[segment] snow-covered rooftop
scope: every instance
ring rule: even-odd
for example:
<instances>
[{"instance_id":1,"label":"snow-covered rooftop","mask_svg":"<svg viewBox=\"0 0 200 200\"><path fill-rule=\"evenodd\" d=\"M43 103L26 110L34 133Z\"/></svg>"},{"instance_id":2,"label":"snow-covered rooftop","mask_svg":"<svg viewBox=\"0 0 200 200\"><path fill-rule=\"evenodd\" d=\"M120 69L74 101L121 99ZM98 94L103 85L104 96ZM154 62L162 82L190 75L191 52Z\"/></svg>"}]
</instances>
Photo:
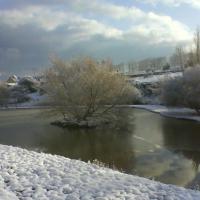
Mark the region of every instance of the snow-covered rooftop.
<instances>
[{"instance_id":1,"label":"snow-covered rooftop","mask_svg":"<svg viewBox=\"0 0 200 200\"><path fill-rule=\"evenodd\" d=\"M68 159L60 156L55 156L47 154L33 152L19 148L8 146L0 145L0 157L1 161L0 166L0 200L14 200L18 199L27 200L33 199L42 200L76 200L80 199L85 200L89 200L93 199L100 200L120 200L124 199L128 200L200 200L200 192L189 190L175 186L162 184L157 182L135 176L125 174L105 168L101 168L96 165L85 163L81 161Z\"/></svg>"}]
</instances>

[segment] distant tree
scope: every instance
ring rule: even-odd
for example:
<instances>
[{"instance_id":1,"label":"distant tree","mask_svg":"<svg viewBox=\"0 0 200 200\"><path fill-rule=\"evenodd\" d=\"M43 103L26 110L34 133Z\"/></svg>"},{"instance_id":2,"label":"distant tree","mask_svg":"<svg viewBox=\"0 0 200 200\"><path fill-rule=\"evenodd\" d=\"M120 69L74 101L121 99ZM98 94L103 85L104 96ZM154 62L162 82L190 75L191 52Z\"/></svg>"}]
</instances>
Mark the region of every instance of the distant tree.
<instances>
[{"instance_id":1,"label":"distant tree","mask_svg":"<svg viewBox=\"0 0 200 200\"><path fill-rule=\"evenodd\" d=\"M0 106L7 106L10 95L10 91L9 90L6 86L7 85L1 84L0 85Z\"/></svg>"},{"instance_id":2,"label":"distant tree","mask_svg":"<svg viewBox=\"0 0 200 200\"><path fill-rule=\"evenodd\" d=\"M179 66L180 66L182 70L184 70L185 62L184 55L184 51L182 47L181 46L177 46L176 49L176 54Z\"/></svg>"},{"instance_id":3,"label":"distant tree","mask_svg":"<svg viewBox=\"0 0 200 200\"><path fill-rule=\"evenodd\" d=\"M164 64L162 69L165 70L169 70L170 69L170 65L171 64L167 63L165 65Z\"/></svg>"},{"instance_id":4,"label":"distant tree","mask_svg":"<svg viewBox=\"0 0 200 200\"><path fill-rule=\"evenodd\" d=\"M51 103L52 109L59 113L61 113L65 119L74 119L78 121L85 120L89 118L100 118L111 112L114 107L119 104L127 103L134 99L135 95L135 90L126 80L125 76L121 75L114 70L110 61L98 62L90 58L77 59L70 62L66 62L55 57L52 61L52 67L46 71L45 75L46 79L45 83L44 88L48 96Z\"/></svg>"},{"instance_id":5,"label":"distant tree","mask_svg":"<svg viewBox=\"0 0 200 200\"><path fill-rule=\"evenodd\" d=\"M195 60L195 55L193 49L191 49L188 54L188 58L186 63L186 67L193 67L194 66L196 61Z\"/></svg>"},{"instance_id":6,"label":"distant tree","mask_svg":"<svg viewBox=\"0 0 200 200\"><path fill-rule=\"evenodd\" d=\"M197 65L200 65L200 29L198 26L195 32L194 31L193 44L191 50L188 52L187 57L188 57L186 65L188 66L186 67L193 67Z\"/></svg>"},{"instance_id":7,"label":"distant tree","mask_svg":"<svg viewBox=\"0 0 200 200\"><path fill-rule=\"evenodd\" d=\"M200 29L198 26L194 34L194 38L195 52L195 62L196 60L195 64L200 64Z\"/></svg>"},{"instance_id":8,"label":"distant tree","mask_svg":"<svg viewBox=\"0 0 200 200\"><path fill-rule=\"evenodd\" d=\"M186 52L183 47L179 45L180 46L176 46L174 53L171 55L170 60L170 65L173 66L180 67L184 72L184 70L186 66L189 61L187 60L189 60Z\"/></svg>"}]
</instances>

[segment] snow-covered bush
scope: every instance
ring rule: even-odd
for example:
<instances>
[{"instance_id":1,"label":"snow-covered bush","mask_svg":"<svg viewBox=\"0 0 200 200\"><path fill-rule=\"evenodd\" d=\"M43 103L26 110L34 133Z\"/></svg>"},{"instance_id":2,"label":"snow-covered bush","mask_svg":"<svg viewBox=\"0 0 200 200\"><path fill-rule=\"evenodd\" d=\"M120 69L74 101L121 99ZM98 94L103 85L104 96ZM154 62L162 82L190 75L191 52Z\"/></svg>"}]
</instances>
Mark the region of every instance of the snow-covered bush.
<instances>
[{"instance_id":1,"label":"snow-covered bush","mask_svg":"<svg viewBox=\"0 0 200 200\"><path fill-rule=\"evenodd\" d=\"M189 69L184 72L183 77L178 78L169 80L164 83L162 89L162 94L161 98L163 102L164 103L168 105L177 106L185 106L196 110L197 113L200 114L200 66L195 66L197 67L191 68Z\"/></svg>"},{"instance_id":2,"label":"snow-covered bush","mask_svg":"<svg viewBox=\"0 0 200 200\"><path fill-rule=\"evenodd\" d=\"M87 120L89 118L102 118L106 114L110 113L115 106L119 104L127 103L132 100L135 96L135 91L134 87L129 84L124 76L114 71L112 65L109 61L100 63L90 58L77 59L71 62L65 62L57 58L52 61L53 66L45 73L46 80L44 88L48 96L52 106L56 111L62 113L65 119L71 119L79 121L83 120Z\"/></svg>"},{"instance_id":3,"label":"snow-covered bush","mask_svg":"<svg viewBox=\"0 0 200 200\"><path fill-rule=\"evenodd\" d=\"M37 92L38 88L38 84L39 85L36 81L37 80L35 80L31 77L25 77L21 79L18 84L26 90L28 91L26 92L32 93Z\"/></svg>"},{"instance_id":4,"label":"snow-covered bush","mask_svg":"<svg viewBox=\"0 0 200 200\"><path fill-rule=\"evenodd\" d=\"M164 104L172 106L178 106L183 104L183 82L182 78L178 77L179 78L174 78L164 81L163 85L162 83L161 96L161 100Z\"/></svg>"},{"instance_id":5,"label":"snow-covered bush","mask_svg":"<svg viewBox=\"0 0 200 200\"><path fill-rule=\"evenodd\" d=\"M196 66L196 67L190 69L185 72L183 78L183 90L184 100L184 104L189 107L196 110L199 115L200 113L200 66Z\"/></svg>"},{"instance_id":6,"label":"snow-covered bush","mask_svg":"<svg viewBox=\"0 0 200 200\"><path fill-rule=\"evenodd\" d=\"M10 95L11 101L10 103L14 104L27 102L28 101L30 100L30 97L27 96L28 92L26 88L20 85L19 85L12 87L10 91L11 91Z\"/></svg>"}]
</instances>

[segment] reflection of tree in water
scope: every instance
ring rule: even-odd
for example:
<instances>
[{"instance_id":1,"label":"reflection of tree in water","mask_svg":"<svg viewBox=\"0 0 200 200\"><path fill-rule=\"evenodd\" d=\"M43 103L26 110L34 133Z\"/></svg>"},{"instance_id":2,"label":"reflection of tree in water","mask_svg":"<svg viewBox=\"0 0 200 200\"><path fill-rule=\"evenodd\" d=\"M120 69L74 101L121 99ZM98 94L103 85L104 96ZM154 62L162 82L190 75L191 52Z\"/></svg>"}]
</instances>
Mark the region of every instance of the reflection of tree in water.
<instances>
[{"instance_id":1,"label":"reflection of tree in water","mask_svg":"<svg viewBox=\"0 0 200 200\"><path fill-rule=\"evenodd\" d=\"M126 111L125 109L121 109L118 111L119 118L114 125L112 125L94 129L56 129L57 131L56 133L54 128L47 136L48 137L43 140L43 144L49 153L57 154L76 159L80 159L86 161L90 160L91 161L96 159L110 166L114 166L118 169L123 170L129 172L131 167L129 163L131 158L132 161L134 157L133 147L133 143L131 139L133 132L134 128L133 117L132 111Z\"/></svg>"},{"instance_id":2,"label":"reflection of tree in water","mask_svg":"<svg viewBox=\"0 0 200 200\"><path fill-rule=\"evenodd\" d=\"M186 158L192 160L194 169L197 171L200 163L200 125L197 123L192 122L188 121L169 119L164 118L162 123L164 144L168 149L174 151L174 152L183 154Z\"/></svg>"},{"instance_id":3,"label":"reflection of tree in water","mask_svg":"<svg viewBox=\"0 0 200 200\"><path fill-rule=\"evenodd\" d=\"M200 152L196 151L186 151L182 150L181 153L187 158L191 160L192 160L193 166L193 168L196 172L197 174L200 163Z\"/></svg>"}]
</instances>

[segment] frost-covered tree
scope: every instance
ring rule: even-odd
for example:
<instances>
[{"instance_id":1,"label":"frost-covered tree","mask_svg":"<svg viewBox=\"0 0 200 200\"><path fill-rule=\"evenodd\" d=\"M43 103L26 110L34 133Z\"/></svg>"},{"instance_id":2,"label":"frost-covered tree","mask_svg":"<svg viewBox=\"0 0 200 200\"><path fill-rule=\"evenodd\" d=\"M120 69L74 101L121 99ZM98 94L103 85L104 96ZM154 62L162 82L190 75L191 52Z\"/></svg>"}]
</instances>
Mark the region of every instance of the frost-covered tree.
<instances>
[{"instance_id":1,"label":"frost-covered tree","mask_svg":"<svg viewBox=\"0 0 200 200\"><path fill-rule=\"evenodd\" d=\"M162 93L161 98L163 103L167 105L176 106L185 106L194 109L199 115L200 113L200 67L196 65L196 67L188 69L184 72L183 77L178 78L169 80L164 83L162 89Z\"/></svg>"},{"instance_id":2,"label":"frost-covered tree","mask_svg":"<svg viewBox=\"0 0 200 200\"><path fill-rule=\"evenodd\" d=\"M57 112L62 113L65 119L74 119L78 121L85 120L93 117L97 118L102 117L108 113L117 105L126 103L134 99L135 95L135 89L129 84L124 76L120 74L113 70L112 64L110 61L98 62L90 58L77 59L73 61L69 62L62 61L61 59L55 58L52 61L52 67L48 70L47 70L45 75L46 79L45 83L44 88L48 96L51 103L52 108Z\"/></svg>"},{"instance_id":3,"label":"frost-covered tree","mask_svg":"<svg viewBox=\"0 0 200 200\"><path fill-rule=\"evenodd\" d=\"M182 78L173 78L168 80L167 80L162 84L161 97L161 101L165 104L171 106L178 106L183 104L183 83Z\"/></svg>"},{"instance_id":4,"label":"frost-covered tree","mask_svg":"<svg viewBox=\"0 0 200 200\"><path fill-rule=\"evenodd\" d=\"M196 64L200 64L200 29L198 26L194 34L194 39L195 53L195 58Z\"/></svg>"},{"instance_id":5,"label":"frost-covered tree","mask_svg":"<svg viewBox=\"0 0 200 200\"><path fill-rule=\"evenodd\" d=\"M176 66L180 66L183 71L186 63L186 58L185 54L186 54L182 46L177 46L174 53L170 58L170 61L171 65Z\"/></svg>"},{"instance_id":6,"label":"frost-covered tree","mask_svg":"<svg viewBox=\"0 0 200 200\"><path fill-rule=\"evenodd\" d=\"M184 104L185 105L196 110L197 113L200 114L200 66L197 66L193 68L186 71L183 76L183 86Z\"/></svg>"},{"instance_id":7,"label":"frost-covered tree","mask_svg":"<svg viewBox=\"0 0 200 200\"><path fill-rule=\"evenodd\" d=\"M192 48L190 50L187 55L187 67L193 67L200 64L200 29L198 26L196 30L194 33Z\"/></svg>"}]
</instances>

